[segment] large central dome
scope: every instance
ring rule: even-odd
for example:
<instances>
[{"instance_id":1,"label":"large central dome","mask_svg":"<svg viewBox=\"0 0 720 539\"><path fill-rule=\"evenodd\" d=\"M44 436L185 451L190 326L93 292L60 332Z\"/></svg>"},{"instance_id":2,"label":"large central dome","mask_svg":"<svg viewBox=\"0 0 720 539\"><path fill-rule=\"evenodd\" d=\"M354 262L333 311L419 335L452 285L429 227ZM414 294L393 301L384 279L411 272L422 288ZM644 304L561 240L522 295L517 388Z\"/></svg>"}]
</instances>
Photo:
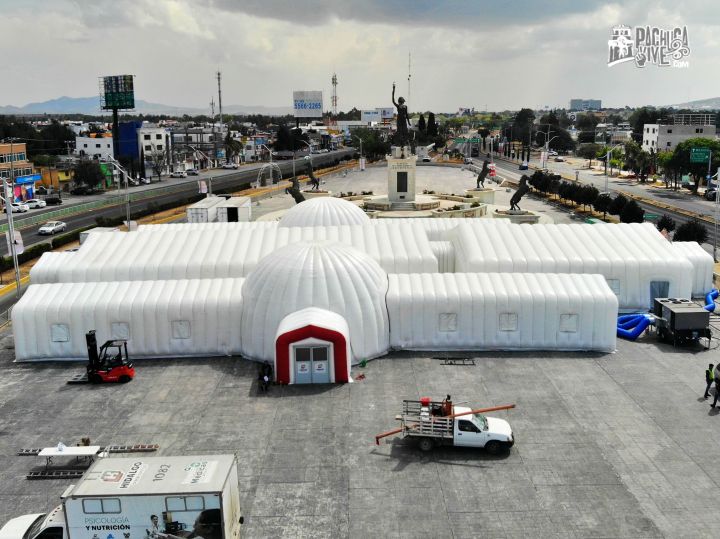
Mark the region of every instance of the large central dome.
<instances>
[{"instance_id":1,"label":"large central dome","mask_svg":"<svg viewBox=\"0 0 720 539\"><path fill-rule=\"evenodd\" d=\"M363 210L351 202L336 197L318 197L300 203L288 210L280 221L279 227L305 227L324 226L357 225L367 224L370 220Z\"/></svg>"},{"instance_id":2,"label":"large central dome","mask_svg":"<svg viewBox=\"0 0 720 539\"><path fill-rule=\"evenodd\" d=\"M274 357L274 341L279 324L287 315L309 307L324 309L342 315L352 330L351 347L354 362L384 354L389 347L388 322L385 299L388 283L387 275L377 262L357 249L334 242L321 241L292 244L276 251L261 260L243 284L242 293L243 300L241 329L243 354L251 358Z\"/></svg>"}]
</instances>

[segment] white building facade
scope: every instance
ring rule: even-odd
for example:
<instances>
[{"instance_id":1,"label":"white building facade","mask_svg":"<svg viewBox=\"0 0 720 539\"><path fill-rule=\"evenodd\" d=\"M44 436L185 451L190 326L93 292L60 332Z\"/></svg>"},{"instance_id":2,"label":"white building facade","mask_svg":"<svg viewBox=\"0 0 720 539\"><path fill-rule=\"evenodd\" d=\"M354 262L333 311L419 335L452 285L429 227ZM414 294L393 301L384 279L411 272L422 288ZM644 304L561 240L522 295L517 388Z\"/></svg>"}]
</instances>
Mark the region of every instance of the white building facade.
<instances>
[{"instance_id":1,"label":"white building facade","mask_svg":"<svg viewBox=\"0 0 720 539\"><path fill-rule=\"evenodd\" d=\"M110 158L114 158L113 137L109 134L91 134L83 136L76 136L75 145L75 155L82 156L102 160Z\"/></svg>"}]
</instances>

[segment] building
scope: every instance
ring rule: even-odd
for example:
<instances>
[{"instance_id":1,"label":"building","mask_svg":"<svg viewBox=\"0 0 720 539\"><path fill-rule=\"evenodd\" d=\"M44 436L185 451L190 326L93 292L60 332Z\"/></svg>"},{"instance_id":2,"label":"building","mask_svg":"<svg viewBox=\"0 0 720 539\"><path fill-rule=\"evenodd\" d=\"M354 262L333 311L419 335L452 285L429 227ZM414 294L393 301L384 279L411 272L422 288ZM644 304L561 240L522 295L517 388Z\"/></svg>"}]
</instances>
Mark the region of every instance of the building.
<instances>
[{"instance_id":1,"label":"building","mask_svg":"<svg viewBox=\"0 0 720 539\"><path fill-rule=\"evenodd\" d=\"M690 253L665 239L652 224L583 225L517 225L498 219L373 219L350 201L327 197L308 200L288 211L280 221L171 224L139 227L137 231L90 234L78 252L46 253L31 271L31 286L12 312L16 360L77 359L86 356L85 331L96 328L99 341L115 338L130 339L134 355L147 358L233 355L273 364L276 381L283 383L350 382L352 366L395 350L585 350L608 351L615 349L618 309L646 310L654 297L688 297L706 293L712 283L713 259L695 243Z\"/></svg>"},{"instance_id":2,"label":"building","mask_svg":"<svg viewBox=\"0 0 720 539\"><path fill-rule=\"evenodd\" d=\"M572 111L600 110L602 107L601 100L597 99L571 99L569 109Z\"/></svg>"},{"instance_id":3,"label":"building","mask_svg":"<svg viewBox=\"0 0 720 539\"><path fill-rule=\"evenodd\" d=\"M645 124L643 130L642 149L649 152L673 151L680 143L692 138L702 138L715 139L717 135L717 130L715 126L715 114L676 114L655 124Z\"/></svg>"},{"instance_id":4,"label":"building","mask_svg":"<svg viewBox=\"0 0 720 539\"><path fill-rule=\"evenodd\" d=\"M25 176L32 175L34 172L32 163L27 158L26 147L26 143L0 143L0 178L10 178L11 168L15 178Z\"/></svg>"},{"instance_id":5,"label":"building","mask_svg":"<svg viewBox=\"0 0 720 539\"><path fill-rule=\"evenodd\" d=\"M144 125L137 130L137 146L139 155L145 160L144 166L148 175L157 175L159 171L166 173L170 171L175 160L172 151L172 137L168 128Z\"/></svg>"},{"instance_id":6,"label":"building","mask_svg":"<svg viewBox=\"0 0 720 539\"><path fill-rule=\"evenodd\" d=\"M92 159L105 160L109 158L114 158L113 136L109 131L102 133L88 133L76 136L75 147L74 153L78 156L84 156Z\"/></svg>"},{"instance_id":7,"label":"building","mask_svg":"<svg viewBox=\"0 0 720 539\"><path fill-rule=\"evenodd\" d=\"M176 161L191 163L194 168L206 168L210 166L218 166L220 160L224 158L224 140L226 132L224 126L203 126L191 127L185 126L172 130L172 143Z\"/></svg>"},{"instance_id":8,"label":"building","mask_svg":"<svg viewBox=\"0 0 720 539\"><path fill-rule=\"evenodd\" d=\"M633 130L629 123L626 122L617 124L617 125L602 123L597 124L595 130L595 142L598 144L608 144L612 145L623 144L632 141Z\"/></svg>"}]
</instances>

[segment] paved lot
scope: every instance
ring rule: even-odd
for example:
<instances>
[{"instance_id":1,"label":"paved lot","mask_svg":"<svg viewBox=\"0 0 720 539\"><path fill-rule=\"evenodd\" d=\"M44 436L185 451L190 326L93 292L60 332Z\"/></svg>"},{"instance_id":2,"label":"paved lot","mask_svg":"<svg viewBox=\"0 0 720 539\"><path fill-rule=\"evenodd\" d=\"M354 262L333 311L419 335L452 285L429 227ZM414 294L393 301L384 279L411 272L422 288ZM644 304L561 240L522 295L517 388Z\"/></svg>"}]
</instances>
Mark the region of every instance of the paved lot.
<instances>
[{"instance_id":1,"label":"paved lot","mask_svg":"<svg viewBox=\"0 0 720 539\"><path fill-rule=\"evenodd\" d=\"M710 537L716 535L716 495L720 481L717 459L720 442L720 418L702 398L705 365L720 361L716 342L710 350L677 349L656 343L651 334L634 343L620 341L615 354L547 353L479 353L475 366L443 366L429 354L397 353L352 370L352 375L365 374L363 381L339 386L273 387L268 395L257 394L256 366L240 358L137 361L138 378L125 386L67 386L65 380L83 367L78 364L13 364L12 336L7 329L0 337L0 523L21 513L47 510L55 506L70 481L26 481L25 472L41 464L40 459L14 456L18 448L77 443L85 435L97 444L158 443L165 455L235 452L239 457L245 537L628 537ZM441 397L450 392L455 401L481 405L516 403L517 409L496 414L511 421L518 441L508 456L496 458L474 450L443 449L424 455L410 442L395 437L376 448L373 435L392 428L403 398ZM445 185L450 193L475 182L468 171L420 167L418 188ZM330 179L326 186L333 190L382 190L382 168ZM546 212L561 222L569 222L572 217L528 199L527 208ZM291 197L282 195L260 205L272 211L293 205Z\"/></svg>"},{"instance_id":2,"label":"paved lot","mask_svg":"<svg viewBox=\"0 0 720 539\"><path fill-rule=\"evenodd\" d=\"M162 455L235 452L239 459L246 537L709 537L716 532L716 494L720 478L717 462L720 419L702 399L704 364L718 358L717 347L708 352L677 351L648 337L641 343L620 342L618 353L605 355L494 353L480 354L475 367L445 366L430 357L403 353L368 363L362 381L342 386L272 388L267 396L257 394L254 365L239 358L188 361L152 360L137 362L139 375L126 386L66 386L64 380L81 366L48 364L20 365L12 363L11 336L0 339L0 522L21 513L47 510L56 504L68 481L27 481L23 475L41 459L13 456L18 448L74 443L89 435L94 443L160 443ZM399 438L374 447L373 435L393 427L403 399L428 395L439 398L450 392L456 401L484 405L516 402L518 409L498 414L511 421L518 441L508 457L492 458L480 451L443 449L427 455Z\"/></svg>"}]
</instances>

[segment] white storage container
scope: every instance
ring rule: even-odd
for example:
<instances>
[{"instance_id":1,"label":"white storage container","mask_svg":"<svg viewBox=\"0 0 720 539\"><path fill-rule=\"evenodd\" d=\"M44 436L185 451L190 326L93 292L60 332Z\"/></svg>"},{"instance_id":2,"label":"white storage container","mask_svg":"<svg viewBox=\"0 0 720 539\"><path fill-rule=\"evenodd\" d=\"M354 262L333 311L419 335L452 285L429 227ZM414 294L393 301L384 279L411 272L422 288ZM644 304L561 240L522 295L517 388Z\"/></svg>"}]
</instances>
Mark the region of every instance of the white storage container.
<instances>
[{"instance_id":1,"label":"white storage container","mask_svg":"<svg viewBox=\"0 0 720 539\"><path fill-rule=\"evenodd\" d=\"M223 197L209 196L187 207L186 212L188 223L199 223L212 222L216 220L217 212L216 206L225 200Z\"/></svg>"},{"instance_id":2,"label":"white storage container","mask_svg":"<svg viewBox=\"0 0 720 539\"><path fill-rule=\"evenodd\" d=\"M247 222L251 220L251 199L248 197L231 197L216 205L218 223L219 222Z\"/></svg>"}]
</instances>

